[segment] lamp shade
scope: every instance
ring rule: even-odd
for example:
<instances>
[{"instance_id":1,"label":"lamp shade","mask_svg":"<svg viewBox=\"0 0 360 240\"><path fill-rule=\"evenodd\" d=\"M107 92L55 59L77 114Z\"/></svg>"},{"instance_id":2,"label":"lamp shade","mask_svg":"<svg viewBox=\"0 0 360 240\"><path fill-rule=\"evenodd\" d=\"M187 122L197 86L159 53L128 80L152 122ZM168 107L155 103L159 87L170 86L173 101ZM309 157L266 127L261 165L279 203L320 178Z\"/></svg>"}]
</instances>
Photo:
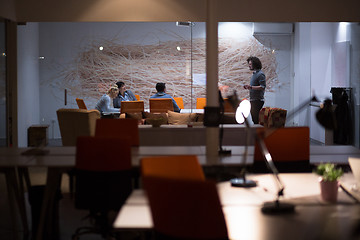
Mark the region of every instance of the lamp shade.
<instances>
[{"instance_id":1,"label":"lamp shade","mask_svg":"<svg viewBox=\"0 0 360 240\"><path fill-rule=\"evenodd\" d=\"M316 118L320 125L327 129L336 129L337 126L336 123L335 115L333 109L332 102L330 99L326 99L323 104L320 105L320 109L316 112Z\"/></svg>"},{"instance_id":2,"label":"lamp shade","mask_svg":"<svg viewBox=\"0 0 360 240\"><path fill-rule=\"evenodd\" d=\"M247 118L249 116L251 108L251 106L250 102L246 99L245 99L241 101L241 102L237 108L235 116L236 121L240 124L244 123L246 117Z\"/></svg>"}]
</instances>

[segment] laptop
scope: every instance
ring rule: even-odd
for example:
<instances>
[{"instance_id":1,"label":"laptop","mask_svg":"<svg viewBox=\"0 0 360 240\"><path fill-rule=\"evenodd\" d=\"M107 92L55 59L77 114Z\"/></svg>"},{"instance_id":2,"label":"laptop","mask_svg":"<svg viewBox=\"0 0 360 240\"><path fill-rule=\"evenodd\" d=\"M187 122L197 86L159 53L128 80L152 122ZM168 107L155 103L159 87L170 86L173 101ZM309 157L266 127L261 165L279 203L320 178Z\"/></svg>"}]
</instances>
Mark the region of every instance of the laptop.
<instances>
[{"instance_id":1,"label":"laptop","mask_svg":"<svg viewBox=\"0 0 360 240\"><path fill-rule=\"evenodd\" d=\"M359 202L360 202L360 158L350 157L349 156L348 160L350 167L356 181L351 183L341 182L340 187L348 194L352 197Z\"/></svg>"}]
</instances>

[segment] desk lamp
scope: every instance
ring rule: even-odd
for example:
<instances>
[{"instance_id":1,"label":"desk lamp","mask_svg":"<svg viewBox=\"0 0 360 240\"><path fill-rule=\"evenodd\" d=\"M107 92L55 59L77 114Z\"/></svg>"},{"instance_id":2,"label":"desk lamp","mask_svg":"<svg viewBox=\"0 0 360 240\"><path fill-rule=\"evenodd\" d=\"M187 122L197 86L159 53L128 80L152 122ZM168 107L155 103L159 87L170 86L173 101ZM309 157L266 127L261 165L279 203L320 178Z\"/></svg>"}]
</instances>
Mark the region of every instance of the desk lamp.
<instances>
[{"instance_id":1,"label":"desk lamp","mask_svg":"<svg viewBox=\"0 0 360 240\"><path fill-rule=\"evenodd\" d=\"M284 195L284 186L281 180L278 175L278 171L273 161L272 157L265 144L263 136L256 134L255 136L256 140L259 144L261 152L268 167L272 174L277 185L278 190L276 199L272 202L265 202L262 208L262 212L266 214L270 214L293 213L296 207L293 204L280 202L280 197ZM332 129L336 128L336 125L334 113L332 110L332 104L331 100L327 99L320 106L320 110L316 114L317 119L321 125L328 129ZM236 120L240 123L245 123L247 131L250 127L247 118L248 114L248 110L250 113L250 103L246 100L239 103L236 92L235 90L233 95L229 97L231 103L236 110ZM240 178L230 179L232 186L241 187L252 187L256 186L255 181L252 186L251 183L252 181L246 180L244 171L243 169L243 178L239 179ZM314 101L319 102L316 97L314 97L302 104L290 114L287 120L291 118L300 111ZM247 148L247 143L244 153L244 161L246 160ZM277 130L275 129L271 129L270 132Z\"/></svg>"},{"instance_id":2,"label":"desk lamp","mask_svg":"<svg viewBox=\"0 0 360 240\"><path fill-rule=\"evenodd\" d=\"M233 95L229 97L230 102L233 108L236 109L235 118L238 123L241 124L245 123L246 126L245 130L246 138L246 143L243 155L243 162L245 165L246 161L248 147L249 137L248 131L250 127L249 122L248 124L247 117L249 116L250 112L251 106L250 102L246 99L243 99L240 103L237 96L236 92L235 90ZM243 187L248 188L257 186L256 182L252 180L246 179L246 167L243 167L241 173L241 178L234 178L230 180L231 185L235 187Z\"/></svg>"},{"instance_id":3,"label":"desk lamp","mask_svg":"<svg viewBox=\"0 0 360 240\"><path fill-rule=\"evenodd\" d=\"M272 172L274 177L277 184L278 189L277 198L272 202L265 202L262 208L262 212L266 214L292 213L294 212L295 208L294 204L280 202L279 199L284 193L284 186L281 181L278 175L278 171L275 166L272 159L271 155L268 150L265 144L263 136L256 135L256 139L258 142L263 156L268 167ZM316 113L316 118L321 126L327 129L336 129L336 124L334 112L332 109L332 100L326 99L324 103L320 104L320 109ZM320 102L315 96L314 97L300 105L299 107L289 114L287 121L300 111L307 106L312 102ZM277 129L272 129L269 131L274 131Z\"/></svg>"}]
</instances>

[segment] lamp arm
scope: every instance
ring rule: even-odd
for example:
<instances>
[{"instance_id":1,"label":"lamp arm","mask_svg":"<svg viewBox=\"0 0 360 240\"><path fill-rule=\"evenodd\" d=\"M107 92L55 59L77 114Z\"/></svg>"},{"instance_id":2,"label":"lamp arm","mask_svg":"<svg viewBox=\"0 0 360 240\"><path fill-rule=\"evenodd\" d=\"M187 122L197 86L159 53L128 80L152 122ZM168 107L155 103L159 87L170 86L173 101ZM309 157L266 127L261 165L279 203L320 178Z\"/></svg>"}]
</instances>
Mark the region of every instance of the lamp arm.
<instances>
[{"instance_id":1,"label":"lamp arm","mask_svg":"<svg viewBox=\"0 0 360 240\"><path fill-rule=\"evenodd\" d=\"M260 146L260 149L264 158L265 158L268 167L272 172L274 174L272 174L278 187L278 198L283 195L284 190L284 186L281 180L278 175L279 172L278 171L272 159L272 157L267 148L263 138L256 134L256 139Z\"/></svg>"},{"instance_id":2,"label":"lamp arm","mask_svg":"<svg viewBox=\"0 0 360 240\"><path fill-rule=\"evenodd\" d=\"M286 119L286 123L287 122L294 117L297 113L301 111L306 107L312 102L320 102L316 96L313 96L312 98L304 102L291 112L287 115Z\"/></svg>"}]
</instances>

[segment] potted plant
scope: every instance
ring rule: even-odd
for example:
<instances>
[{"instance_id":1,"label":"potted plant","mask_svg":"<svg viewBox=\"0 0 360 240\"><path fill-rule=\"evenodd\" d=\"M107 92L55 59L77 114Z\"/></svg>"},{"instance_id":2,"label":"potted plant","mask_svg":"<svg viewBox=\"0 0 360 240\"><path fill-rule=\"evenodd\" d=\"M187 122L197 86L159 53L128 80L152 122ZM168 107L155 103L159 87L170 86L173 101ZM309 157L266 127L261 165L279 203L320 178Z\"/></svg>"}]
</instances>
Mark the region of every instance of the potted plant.
<instances>
[{"instance_id":1,"label":"potted plant","mask_svg":"<svg viewBox=\"0 0 360 240\"><path fill-rule=\"evenodd\" d=\"M337 200L337 196L339 183L338 182L339 178L343 175L343 170L340 168L336 168L334 164L330 163L320 163L322 164L318 165L314 172L320 176L320 184L321 196L324 201L332 202L336 202Z\"/></svg>"}]
</instances>

